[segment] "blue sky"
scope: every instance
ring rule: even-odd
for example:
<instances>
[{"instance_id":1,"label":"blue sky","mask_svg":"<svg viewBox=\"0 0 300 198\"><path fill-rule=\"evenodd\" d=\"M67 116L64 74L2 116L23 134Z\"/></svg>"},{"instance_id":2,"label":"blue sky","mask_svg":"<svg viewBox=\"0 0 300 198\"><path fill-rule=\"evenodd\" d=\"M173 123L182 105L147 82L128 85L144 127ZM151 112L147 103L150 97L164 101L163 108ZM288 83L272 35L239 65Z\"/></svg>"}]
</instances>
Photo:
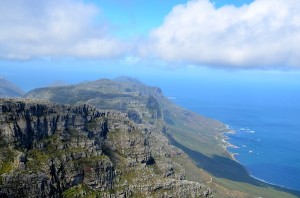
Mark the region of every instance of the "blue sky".
<instances>
[{"instance_id":1,"label":"blue sky","mask_svg":"<svg viewBox=\"0 0 300 198\"><path fill-rule=\"evenodd\" d=\"M261 82L278 80L278 82L295 82L299 75L300 53L300 0L194 0L189 1L179 0L162 1L122 0L55 0L51 1L17 0L13 2L9 0L2 0L0 8L0 75L14 82L26 90L39 86L44 86L56 80L63 80L70 83L107 77L111 78L121 75L127 75L143 79L151 84L155 84L157 78L184 79L188 78L213 80L222 82L227 80Z\"/></svg>"},{"instance_id":2,"label":"blue sky","mask_svg":"<svg viewBox=\"0 0 300 198\"><path fill-rule=\"evenodd\" d=\"M113 0L109 1L101 0L86 0L85 2L89 3L93 3L97 5L100 9L103 14L109 21L111 23L116 26L117 30L116 34L122 37L130 36L134 36L138 34L146 36L154 27L157 27L162 24L165 16L171 11L174 6L187 3L187 0L179 0L161 1L153 0L155 1L135 0ZM250 3L254 0L216 0L218 1L213 1L216 7L221 7L225 5L232 5L239 6Z\"/></svg>"}]
</instances>

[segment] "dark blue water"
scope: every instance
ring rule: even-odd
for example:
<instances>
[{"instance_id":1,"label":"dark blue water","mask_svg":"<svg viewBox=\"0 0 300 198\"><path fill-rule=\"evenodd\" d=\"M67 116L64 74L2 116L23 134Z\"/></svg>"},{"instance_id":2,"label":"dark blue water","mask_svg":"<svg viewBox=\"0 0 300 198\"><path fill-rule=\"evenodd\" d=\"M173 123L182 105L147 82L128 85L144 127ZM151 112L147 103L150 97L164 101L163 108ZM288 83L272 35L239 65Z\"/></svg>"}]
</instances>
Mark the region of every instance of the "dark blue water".
<instances>
[{"instance_id":1,"label":"dark blue water","mask_svg":"<svg viewBox=\"0 0 300 198\"><path fill-rule=\"evenodd\" d=\"M238 161L245 166L252 176L269 183L296 190L300 190L300 96L298 86L276 86L272 85L260 86L246 85L242 86L206 85L187 84L186 88L181 90L180 87L175 90L170 87L164 86L168 96L174 97L173 101L182 106L203 115L219 120L228 125L237 132L234 134L227 134L230 143L237 146L239 148L228 148L228 151L236 154L235 156Z\"/></svg>"}]
</instances>

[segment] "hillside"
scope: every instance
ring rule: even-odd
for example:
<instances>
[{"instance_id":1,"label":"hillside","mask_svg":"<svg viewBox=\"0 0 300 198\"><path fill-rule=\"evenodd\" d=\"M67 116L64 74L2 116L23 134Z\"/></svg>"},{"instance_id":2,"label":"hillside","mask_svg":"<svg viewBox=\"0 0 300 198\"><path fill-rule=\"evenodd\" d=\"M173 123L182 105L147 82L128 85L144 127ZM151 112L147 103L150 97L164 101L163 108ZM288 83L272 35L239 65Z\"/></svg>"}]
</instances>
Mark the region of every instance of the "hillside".
<instances>
[{"instance_id":1,"label":"hillside","mask_svg":"<svg viewBox=\"0 0 300 198\"><path fill-rule=\"evenodd\" d=\"M181 149L193 159L194 164L187 158L171 158L183 167L187 178L196 182L206 183L212 190L215 197L297 197L292 194L285 193L286 189L280 188L266 184L250 177L246 169L238 163L232 159L225 149L226 145L221 141L226 128L222 123L202 116L177 106L167 99L159 88L147 86L134 79L123 77L115 80L102 79L97 81L81 83L76 85L35 89L27 94L25 98L34 99L41 99L56 103L77 105L84 104L88 104L100 109L108 111L119 111L123 113L132 121L138 125L146 125L156 129L159 126L163 126L163 132L168 138L171 143Z\"/></svg>"},{"instance_id":2,"label":"hillside","mask_svg":"<svg viewBox=\"0 0 300 198\"><path fill-rule=\"evenodd\" d=\"M24 94L24 92L18 87L12 83L5 79L0 77L0 97L22 97Z\"/></svg>"}]
</instances>

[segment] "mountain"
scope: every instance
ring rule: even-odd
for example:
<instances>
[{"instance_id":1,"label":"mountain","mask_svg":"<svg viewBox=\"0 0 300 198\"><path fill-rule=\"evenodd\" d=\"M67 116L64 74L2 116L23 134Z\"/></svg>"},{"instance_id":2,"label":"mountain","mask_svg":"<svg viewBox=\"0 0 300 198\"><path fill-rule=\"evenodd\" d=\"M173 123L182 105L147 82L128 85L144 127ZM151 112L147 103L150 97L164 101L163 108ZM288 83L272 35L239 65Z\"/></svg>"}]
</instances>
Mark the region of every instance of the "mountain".
<instances>
[{"instance_id":1,"label":"mountain","mask_svg":"<svg viewBox=\"0 0 300 198\"><path fill-rule=\"evenodd\" d=\"M81 105L88 104L102 111L115 111L123 113L128 119L136 125L146 127L148 131L159 131L162 133L149 133L159 139L168 139L171 144L179 148L191 157L171 157L174 161L182 167L188 180L204 184L211 188L214 197L295 197L291 191L264 183L251 177L246 169L233 159L225 149L227 145L224 141L224 134L227 130L225 125L217 121L199 115L176 105L167 99L159 88L147 86L143 84L138 80L126 77L122 77L114 80L104 79L67 86L41 88L33 90L26 94L26 99L37 99L67 105ZM189 159L192 158L193 162Z\"/></svg>"},{"instance_id":2,"label":"mountain","mask_svg":"<svg viewBox=\"0 0 300 198\"><path fill-rule=\"evenodd\" d=\"M34 99L40 99L61 104L88 104L103 110L116 110L127 114L128 118L139 124L153 124L157 120L163 121L168 129L166 133L171 135L176 141L186 140L189 146L191 142L197 145L197 148L204 154L210 156L217 155L219 156L230 157L224 149L224 145L220 140L226 130L226 126L218 121L206 118L197 114L179 107L166 98L163 94L160 88L147 86L135 79L126 77L122 77L115 80L103 79L95 81L82 83L75 85L56 87L50 87L35 89L26 94L25 98Z\"/></svg>"},{"instance_id":3,"label":"mountain","mask_svg":"<svg viewBox=\"0 0 300 198\"><path fill-rule=\"evenodd\" d=\"M0 78L0 97L20 97L24 95L24 92L18 87L12 83L7 80L3 78Z\"/></svg>"},{"instance_id":4,"label":"mountain","mask_svg":"<svg viewBox=\"0 0 300 198\"><path fill-rule=\"evenodd\" d=\"M0 197L128 197L211 197L211 189L202 184L186 180L183 167L175 162L175 158L187 158L183 152L170 145L162 133L164 126L154 128L149 125L139 125L129 120L126 114L120 112L99 110L89 105L61 105L45 103L29 100L0 99L0 149Z\"/></svg>"},{"instance_id":5,"label":"mountain","mask_svg":"<svg viewBox=\"0 0 300 198\"><path fill-rule=\"evenodd\" d=\"M165 121L169 128L176 129L176 133L173 131L175 138L181 134L185 136L187 132L201 136L201 138L194 137L192 138L203 143L200 146L209 156L214 154L227 156L227 153L215 136L221 136L226 127L221 123L217 121L203 117L192 112L179 107L174 104L167 99L159 88L147 86L134 79L122 77L120 81L120 77L115 81L107 79L103 79L91 82L82 83L75 85L56 87L50 87L35 89L26 94L25 98L34 99L40 99L62 104L89 104L94 106L99 109L120 111L127 114L127 116L137 124L148 123L154 122L157 119ZM213 148L210 147L213 143Z\"/></svg>"}]
</instances>

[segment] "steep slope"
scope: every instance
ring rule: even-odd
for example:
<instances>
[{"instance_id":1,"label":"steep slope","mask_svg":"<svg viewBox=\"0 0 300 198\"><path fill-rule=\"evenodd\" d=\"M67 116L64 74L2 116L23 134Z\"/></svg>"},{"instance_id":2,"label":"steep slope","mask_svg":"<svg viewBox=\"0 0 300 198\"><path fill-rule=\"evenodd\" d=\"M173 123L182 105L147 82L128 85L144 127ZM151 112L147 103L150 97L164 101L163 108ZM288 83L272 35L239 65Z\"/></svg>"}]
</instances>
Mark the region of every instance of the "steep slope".
<instances>
[{"instance_id":1,"label":"steep slope","mask_svg":"<svg viewBox=\"0 0 300 198\"><path fill-rule=\"evenodd\" d=\"M227 130L225 125L212 119L206 118L177 106L171 102L164 96L159 88L146 86L134 79L123 77L113 81L106 79L90 82L82 83L77 85L54 88L42 88L34 90L28 93L26 97L46 100L57 103L68 104L89 104L94 106L99 109L112 110L116 110L125 113L129 119L140 125L146 125L154 129L164 126L163 134L168 137L171 143L186 152L201 169L198 169L188 158L180 157L172 157L173 160L181 164L184 168L188 179L199 182L206 182L206 184L213 188L215 197L255 197L259 196L270 197L294 197L294 196L280 191L285 189L278 189L250 177L246 169L238 163L232 159L230 155L225 151L226 144L221 141L223 137L223 133Z\"/></svg>"},{"instance_id":2,"label":"steep slope","mask_svg":"<svg viewBox=\"0 0 300 198\"><path fill-rule=\"evenodd\" d=\"M184 153L168 144L166 139L162 134L163 126L154 128L149 125L138 125L129 120L125 114L112 111L98 111L93 107L86 105L75 106L50 104L26 100L16 100L0 99L0 197L139 197L211 197L211 190L202 184L185 180L184 169L171 158L178 156L185 157Z\"/></svg>"},{"instance_id":3,"label":"steep slope","mask_svg":"<svg viewBox=\"0 0 300 198\"><path fill-rule=\"evenodd\" d=\"M18 87L12 83L5 79L0 77L0 97L20 97L24 95L24 92Z\"/></svg>"}]
</instances>

